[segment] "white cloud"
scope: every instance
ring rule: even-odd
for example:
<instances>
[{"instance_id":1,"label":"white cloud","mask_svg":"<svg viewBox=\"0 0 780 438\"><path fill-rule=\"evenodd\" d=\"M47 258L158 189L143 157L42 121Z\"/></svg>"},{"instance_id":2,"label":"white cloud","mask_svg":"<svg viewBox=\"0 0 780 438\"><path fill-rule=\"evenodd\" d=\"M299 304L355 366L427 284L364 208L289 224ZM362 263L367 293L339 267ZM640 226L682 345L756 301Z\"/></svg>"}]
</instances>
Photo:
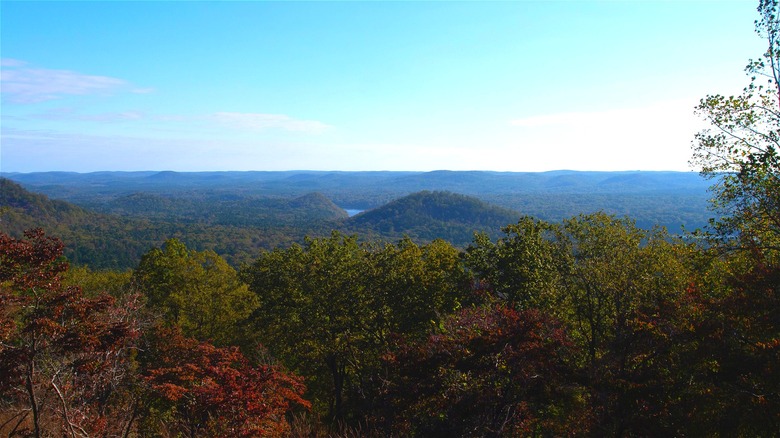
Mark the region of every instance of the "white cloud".
<instances>
[{"instance_id":1,"label":"white cloud","mask_svg":"<svg viewBox=\"0 0 780 438\"><path fill-rule=\"evenodd\" d=\"M86 133L76 130L68 132L46 129L17 129L4 127L2 131L3 146L0 150L3 171L14 172L27 172L59 170L85 172L108 170L166 170L189 171L238 170L288 170L302 165L311 167L312 159L321 159L329 155L313 144L281 141L256 141L220 139L179 135L160 136L148 131L102 134Z\"/></svg>"},{"instance_id":2,"label":"white cloud","mask_svg":"<svg viewBox=\"0 0 780 438\"><path fill-rule=\"evenodd\" d=\"M236 129L257 130L278 129L290 131L316 133L321 132L331 127L323 122L308 120L301 120L295 119L286 115L274 114L252 113L218 112L213 115L214 120L227 127Z\"/></svg>"},{"instance_id":3,"label":"white cloud","mask_svg":"<svg viewBox=\"0 0 780 438\"><path fill-rule=\"evenodd\" d=\"M124 80L105 76L89 75L67 70L59 70L28 67L26 62L7 58L2 60L3 69L0 73L1 90L5 100L14 103L26 104L42 102L61 98L67 95L84 95L108 91L127 85Z\"/></svg>"}]
</instances>

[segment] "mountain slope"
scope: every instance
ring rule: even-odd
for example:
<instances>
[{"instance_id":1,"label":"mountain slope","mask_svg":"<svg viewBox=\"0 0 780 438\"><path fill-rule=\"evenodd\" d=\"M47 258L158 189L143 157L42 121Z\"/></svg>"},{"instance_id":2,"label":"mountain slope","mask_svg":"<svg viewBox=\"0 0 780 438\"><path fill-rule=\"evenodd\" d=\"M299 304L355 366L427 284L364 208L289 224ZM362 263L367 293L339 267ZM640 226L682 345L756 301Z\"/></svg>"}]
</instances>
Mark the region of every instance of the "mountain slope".
<instances>
[{"instance_id":1,"label":"mountain slope","mask_svg":"<svg viewBox=\"0 0 780 438\"><path fill-rule=\"evenodd\" d=\"M449 192L439 192L421 191L396 200L376 209L365 212L351 218L346 222L348 230L367 234L381 235L385 237L397 238L407 235L415 239L430 241L437 238L445 239L458 246L462 246L471 242L475 231L481 231L496 235L504 225L516 222L521 217L520 213L488 204L476 198Z\"/></svg>"},{"instance_id":2,"label":"mountain slope","mask_svg":"<svg viewBox=\"0 0 780 438\"><path fill-rule=\"evenodd\" d=\"M163 194L147 192L137 192L107 200L83 201L82 205L92 210L127 217L186 223L198 223L208 225L236 226L249 227L303 225L321 221L336 221L348 217L347 213L322 194L312 193L292 199L261 197L242 194L238 194L192 191L191 193Z\"/></svg>"},{"instance_id":3,"label":"mountain slope","mask_svg":"<svg viewBox=\"0 0 780 438\"><path fill-rule=\"evenodd\" d=\"M0 177L0 231L19 238L24 230L41 227L50 235L61 238L66 245L65 255L74 265L86 264L95 269L126 269L134 267L144 253L153 247L159 246L167 239L175 237L183 241L189 247L197 250L212 249L234 264L252 260L260 250L289 245L293 242L303 240L304 231L282 227L266 228L245 228L226 226L182 223L122 217L93 212L62 201L52 200L43 195L30 192L13 182Z\"/></svg>"},{"instance_id":4,"label":"mountain slope","mask_svg":"<svg viewBox=\"0 0 780 438\"><path fill-rule=\"evenodd\" d=\"M30 192L26 190L19 185L5 178L0 178L0 206L2 213L0 217L0 230L10 234L18 234L27 229L49 225L69 226L84 220L89 214L86 210L66 202L57 200L51 200L47 196Z\"/></svg>"}]
</instances>

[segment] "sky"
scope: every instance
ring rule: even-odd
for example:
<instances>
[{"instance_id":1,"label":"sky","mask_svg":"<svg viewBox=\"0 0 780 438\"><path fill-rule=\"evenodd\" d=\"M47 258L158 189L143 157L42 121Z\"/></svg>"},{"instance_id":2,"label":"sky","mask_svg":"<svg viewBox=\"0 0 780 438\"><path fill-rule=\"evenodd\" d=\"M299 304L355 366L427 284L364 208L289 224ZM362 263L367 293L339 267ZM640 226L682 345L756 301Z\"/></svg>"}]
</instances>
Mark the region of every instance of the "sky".
<instances>
[{"instance_id":1,"label":"sky","mask_svg":"<svg viewBox=\"0 0 780 438\"><path fill-rule=\"evenodd\" d=\"M688 163L695 133L707 126L693 111L699 100L708 94L736 94L749 82L743 66L764 52L764 42L754 33L757 1L619 1L568 0L481 2L406 1L402 2L348 1L335 2L197 1L72 2L0 1L1 106L0 172L139 170L209 171L246 170L482 170L505 171L592 170L693 170Z\"/></svg>"}]
</instances>

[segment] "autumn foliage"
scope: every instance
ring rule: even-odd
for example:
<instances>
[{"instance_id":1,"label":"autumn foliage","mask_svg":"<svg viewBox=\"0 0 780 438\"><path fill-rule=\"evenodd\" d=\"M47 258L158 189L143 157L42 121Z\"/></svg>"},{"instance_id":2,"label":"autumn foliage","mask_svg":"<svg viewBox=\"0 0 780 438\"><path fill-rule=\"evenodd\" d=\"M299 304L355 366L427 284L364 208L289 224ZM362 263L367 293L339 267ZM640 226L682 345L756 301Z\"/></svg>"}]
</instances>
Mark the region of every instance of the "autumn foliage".
<instances>
[{"instance_id":1,"label":"autumn foliage","mask_svg":"<svg viewBox=\"0 0 780 438\"><path fill-rule=\"evenodd\" d=\"M222 348L183 337L178 330L161 330L143 332L141 300L134 292L116 298L103 293L87 297L78 286L63 286L63 276L69 267L62 257L63 243L38 229L26 232L22 240L0 233L0 402L0 432L8 436L134 436L139 433L150 436L185 434L189 436L283 436L289 428L285 414L294 405L306 408L310 405L300 397L304 390L300 379L285 373L278 366L254 366L234 347Z\"/></svg>"},{"instance_id":2,"label":"autumn foliage","mask_svg":"<svg viewBox=\"0 0 780 438\"><path fill-rule=\"evenodd\" d=\"M48 237L39 229L25 233L25 239L15 239L0 233L0 312L2 331L0 347L0 389L2 393L3 419L2 430L7 433L37 436L56 434L67 436L119 433L131 422L121 407L127 401L124 392L131 379L127 373L130 350L139 333L134 320L135 302L130 298L118 307L111 296L86 297L78 287L64 287L61 281L68 264L61 259L63 246L59 240Z\"/></svg>"},{"instance_id":3,"label":"autumn foliage","mask_svg":"<svg viewBox=\"0 0 780 438\"><path fill-rule=\"evenodd\" d=\"M219 348L207 343L184 337L177 329L156 329L150 336L150 353L142 358L145 368L143 379L148 386L148 399L165 412L165 430L172 435L226 437L250 437L254 436L273 437L285 436L290 430L285 415L294 405L307 408L311 405L301 397L305 388L301 379L285 373L277 365L251 366L242 353L235 347Z\"/></svg>"},{"instance_id":4,"label":"autumn foliage","mask_svg":"<svg viewBox=\"0 0 780 438\"><path fill-rule=\"evenodd\" d=\"M384 419L395 429L414 436L500 436L563 435L587 431L589 423L585 391L576 382L576 370L570 360L572 351L576 348L559 322L537 310L517 311L502 304L465 309L447 318L436 332L421 342L402 342L397 353L388 355L387 360L396 371L387 393L392 408Z\"/></svg>"}]
</instances>

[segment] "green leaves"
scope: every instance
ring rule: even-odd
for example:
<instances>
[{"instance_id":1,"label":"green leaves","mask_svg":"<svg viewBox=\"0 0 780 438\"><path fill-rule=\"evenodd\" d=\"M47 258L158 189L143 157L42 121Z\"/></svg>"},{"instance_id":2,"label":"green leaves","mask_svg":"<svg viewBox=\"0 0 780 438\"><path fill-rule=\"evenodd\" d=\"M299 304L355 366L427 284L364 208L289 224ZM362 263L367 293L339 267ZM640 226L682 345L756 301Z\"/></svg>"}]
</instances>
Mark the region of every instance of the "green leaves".
<instances>
[{"instance_id":1,"label":"green leaves","mask_svg":"<svg viewBox=\"0 0 780 438\"><path fill-rule=\"evenodd\" d=\"M494 244L484 235L477 235L473 244L466 251L466 263L476 276L483 280L492 293L519 308L552 308L554 288L558 277L558 271L555 264L557 250L551 238L555 226L529 217L524 217L516 224L509 225L503 228L504 236Z\"/></svg>"},{"instance_id":2,"label":"green leaves","mask_svg":"<svg viewBox=\"0 0 780 438\"><path fill-rule=\"evenodd\" d=\"M252 328L274 356L309 378L308 386L314 399L316 409L327 414L329 419L343 419L347 411L356 414L368 408L380 387L382 368L379 358L388 351L392 335L422 337L444 315L456 309L464 299L468 283L456 249L446 242L438 241L420 247L409 239L402 239L398 244L375 247L358 244L357 238L334 232L328 238L308 239L304 245L263 253L254 264L243 269L241 275L259 299L259 305L250 318Z\"/></svg>"},{"instance_id":3,"label":"green leaves","mask_svg":"<svg viewBox=\"0 0 780 438\"><path fill-rule=\"evenodd\" d=\"M239 279L237 273L227 262L212 251L189 251L184 244L175 239L169 239L162 248L154 248L144 255L133 275L134 284L147 296L149 307L162 313L163 319L170 325L178 325L186 335L203 341L208 340L220 346L241 343L243 340L238 329L238 324L246 319L258 305L257 299Z\"/></svg>"},{"instance_id":4,"label":"green leaves","mask_svg":"<svg viewBox=\"0 0 780 438\"><path fill-rule=\"evenodd\" d=\"M691 163L699 167L703 175L715 179L713 207L724 218L715 222L715 234L726 243L734 244L733 236L739 236L743 243L750 242L766 249L776 251L780 248L780 157L777 152L780 145L780 26L777 0L760 0L758 10L761 18L756 21L756 32L768 42L768 48L760 60L751 60L745 69L752 79L741 95L726 97L719 95L708 96L700 101L696 112L710 122L713 129L705 129L696 135ZM765 78L768 82L764 84L756 82Z\"/></svg>"}]
</instances>

